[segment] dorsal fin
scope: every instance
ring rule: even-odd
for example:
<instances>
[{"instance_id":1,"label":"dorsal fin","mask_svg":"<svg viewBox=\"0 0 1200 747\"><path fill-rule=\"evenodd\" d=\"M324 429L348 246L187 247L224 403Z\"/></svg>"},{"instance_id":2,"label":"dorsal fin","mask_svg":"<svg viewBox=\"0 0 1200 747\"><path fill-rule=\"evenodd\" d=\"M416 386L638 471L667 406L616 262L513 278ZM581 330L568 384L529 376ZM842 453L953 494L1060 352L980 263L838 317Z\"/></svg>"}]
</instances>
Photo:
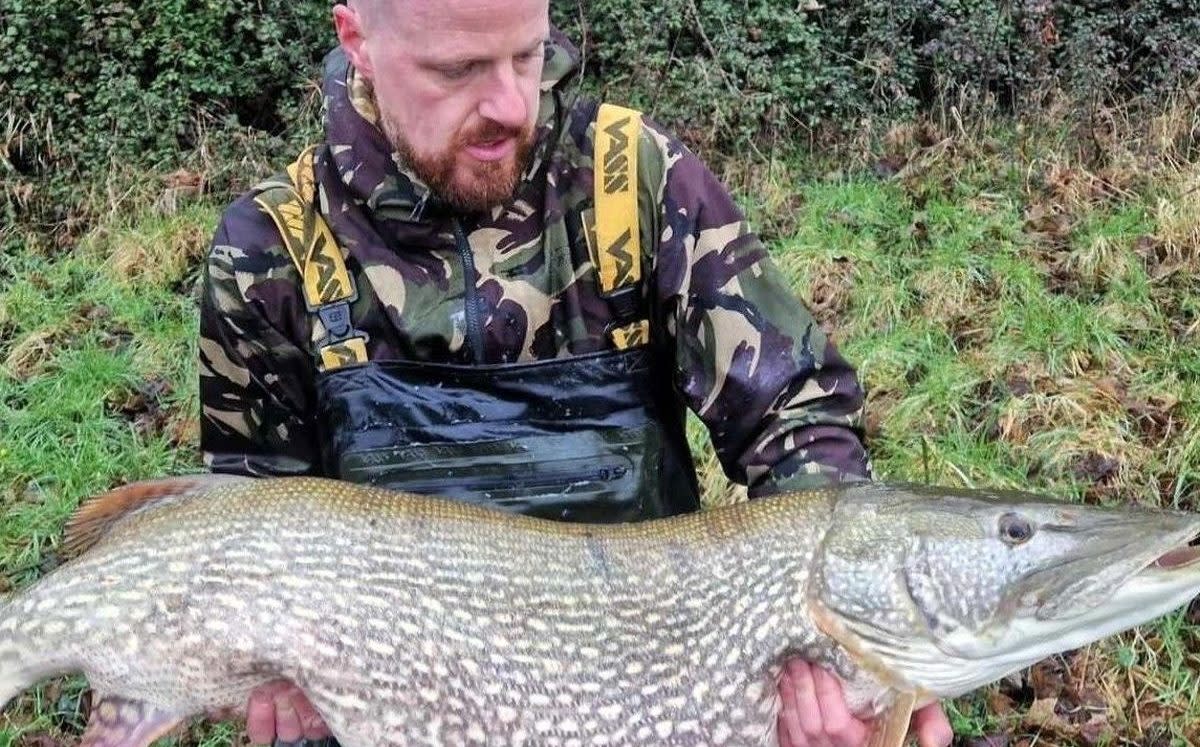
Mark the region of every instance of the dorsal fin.
<instances>
[{"instance_id":1,"label":"dorsal fin","mask_svg":"<svg viewBox=\"0 0 1200 747\"><path fill-rule=\"evenodd\" d=\"M120 520L145 507L167 500L204 492L218 487L256 479L239 475L217 474L197 474L183 476L134 482L111 490L88 499L80 505L66 526L62 544L63 551L67 557L75 557L85 552L103 538Z\"/></svg>"}]
</instances>

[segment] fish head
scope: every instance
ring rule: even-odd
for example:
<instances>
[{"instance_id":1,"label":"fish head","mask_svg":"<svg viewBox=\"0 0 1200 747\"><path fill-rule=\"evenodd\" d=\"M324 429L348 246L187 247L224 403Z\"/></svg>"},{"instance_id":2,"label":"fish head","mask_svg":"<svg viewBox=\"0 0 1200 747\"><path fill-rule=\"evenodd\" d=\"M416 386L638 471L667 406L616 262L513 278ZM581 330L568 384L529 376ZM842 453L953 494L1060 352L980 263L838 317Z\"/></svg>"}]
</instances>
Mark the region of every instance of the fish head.
<instances>
[{"instance_id":1,"label":"fish head","mask_svg":"<svg viewBox=\"0 0 1200 747\"><path fill-rule=\"evenodd\" d=\"M819 625L891 687L951 698L1008 675L1053 654L1085 645L1169 613L1200 593L1200 515L1132 507L1107 507L1076 505L1027 493L953 490L865 483L839 499L816 563L810 601Z\"/></svg>"}]
</instances>

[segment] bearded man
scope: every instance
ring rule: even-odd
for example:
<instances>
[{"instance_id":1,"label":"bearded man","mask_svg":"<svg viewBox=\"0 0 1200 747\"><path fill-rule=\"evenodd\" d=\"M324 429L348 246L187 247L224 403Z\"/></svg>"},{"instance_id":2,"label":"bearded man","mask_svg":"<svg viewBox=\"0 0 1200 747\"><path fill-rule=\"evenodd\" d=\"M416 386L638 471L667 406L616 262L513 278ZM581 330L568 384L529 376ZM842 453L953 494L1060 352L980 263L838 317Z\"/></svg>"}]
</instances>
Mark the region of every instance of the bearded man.
<instances>
[{"instance_id":1,"label":"bearded man","mask_svg":"<svg viewBox=\"0 0 1200 747\"><path fill-rule=\"evenodd\" d=\"M748 487L751 497L871 476L861 434L863 396L857 376L791 290L720 181L677 139L638 111L601 106L578 93L578 52L549 23L548 0L353 0L332 10L339 45L325 60L326 138L279 175L239 198L224 212L207 261L201 315L200 370L203 451L212 471L261 475L321 475L485 504L561 521L632 522L700 510L700 494L684 427L688 407L705 423L727 476ZM849 715L836 677L796 659L781 673L778 732L781 745L860 745L868 726ZM280 681L252 694L247 731L255 743L325 738L329 732L298 686ZM915 725L924 747L950 744L950 727L937 705L918 711Z\"/></svg>"}]
</instances>

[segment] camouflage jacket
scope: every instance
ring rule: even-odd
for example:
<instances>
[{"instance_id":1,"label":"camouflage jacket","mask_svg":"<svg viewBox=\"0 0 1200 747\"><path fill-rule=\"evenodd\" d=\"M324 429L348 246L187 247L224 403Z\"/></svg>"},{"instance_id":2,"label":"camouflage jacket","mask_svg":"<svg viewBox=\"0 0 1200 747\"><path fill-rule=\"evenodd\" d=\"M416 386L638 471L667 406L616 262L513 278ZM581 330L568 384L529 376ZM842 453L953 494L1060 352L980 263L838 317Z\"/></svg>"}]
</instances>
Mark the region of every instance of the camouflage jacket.
<instances>
[{"instance_id":1,"label":"camouflage jacket","mask_svg":"<svg viewBox=\"0 0 1200 747\"><path fill-rule=\"evenodd\" d=\"M512 200L486 215L455 216L392 157L369 96L340 52L330 53L324 82L326 140L316 151L315 172L320 209L339 244L359 291L352 308L356 328L368 334L371 359L496 364L552 359L604 351L612 345L605 333L615 313L601 297L585 227L592 207L592 143L597 104L577 94L577 51L557 32L548 48L533 161ZM673 377L679 398L704 421L726 474L754 494L870 474L860 429L863 396L853 368L843 359L787 284L724 187L698 158L652 121L643 120L638 169L643 240L643 289L652 327L667 340L674 367L660 375ZM205 267L200 324L201 449L211 470L265 474L319 473L321 428L313 413L317 368L310 343L312 326L292 263L272 222L253 202L254 190L227 207L215 233ZM456 221L467 233L474 267L456 249ZM476 301L477 319L467 314L467 297Z\"/></svg>"}]
</instances>

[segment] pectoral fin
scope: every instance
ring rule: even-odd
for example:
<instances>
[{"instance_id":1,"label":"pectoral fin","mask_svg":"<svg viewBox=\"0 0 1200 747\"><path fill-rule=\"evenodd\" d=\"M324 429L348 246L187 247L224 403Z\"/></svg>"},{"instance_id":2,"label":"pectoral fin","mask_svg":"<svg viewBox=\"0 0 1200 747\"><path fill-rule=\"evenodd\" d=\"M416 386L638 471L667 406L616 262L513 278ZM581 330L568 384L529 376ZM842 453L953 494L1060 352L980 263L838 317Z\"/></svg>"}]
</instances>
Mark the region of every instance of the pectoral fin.
<instances>
[{"instance_id":1,"label":"pectoral fin","mask_svg":"<svg viewBox=\"0 0 1200 747\"><path fill-rule=\"evenodd\" d=\"M916 701L916 694L907 692L900 692L890 708L876 720L875 729L868 743L869 747L904 747Z\"/></svg>"},{"instance_id":2,"label":"pectoral fin","mask_svg":"<svg viewBox=\"0 0 1200 747\"><path fill-rule=\"evenodd\" d=\"M181 717L158 709L148 704L115 696L105 696L93 705L80 747L147 747L157 739L164 736L183 721Z\"/></svg>"}]
</instances>

